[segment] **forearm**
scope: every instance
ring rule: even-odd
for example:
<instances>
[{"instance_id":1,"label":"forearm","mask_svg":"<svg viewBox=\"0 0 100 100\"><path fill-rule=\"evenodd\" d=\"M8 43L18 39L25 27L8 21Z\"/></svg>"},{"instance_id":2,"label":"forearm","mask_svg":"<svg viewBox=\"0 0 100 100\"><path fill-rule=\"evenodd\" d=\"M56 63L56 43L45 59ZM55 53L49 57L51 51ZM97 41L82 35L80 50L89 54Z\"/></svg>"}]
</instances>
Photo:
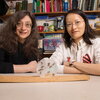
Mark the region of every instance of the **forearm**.
<instances>
[{"instance_id":1,"label":"forearm","mask_svg":"<svg viewBox=\"0 0 100 100\"><path fill-rule=\"evenodd\" d=\"M22 73L27 72L31 72L31 68L27 66L27 64L23 65L13 65L14 69L14 72L17 73Z\"/></svg>"},{"instance_id":2,"label":"forearm","mask_svg":"<svg viewBox=\"0 0 100 100\"><path fill-rule=\"evenodd\" d=\"M82 71L87 74L100 75L100 64L92 64L84 63L74 62L73 65L74 67Z\"/></svg>"},{"instance_id":3,"label":"forearm","mask_svg":"<svg viewBox=\"0 0 100 100\"><path fill-rule=\"evenodd\" d=\"M76 74L77 73L78 74L83 73L81 71L73 67L64 67L64 73L66 74L67 73L71 73Z\"/></svg>"}]
</instances>

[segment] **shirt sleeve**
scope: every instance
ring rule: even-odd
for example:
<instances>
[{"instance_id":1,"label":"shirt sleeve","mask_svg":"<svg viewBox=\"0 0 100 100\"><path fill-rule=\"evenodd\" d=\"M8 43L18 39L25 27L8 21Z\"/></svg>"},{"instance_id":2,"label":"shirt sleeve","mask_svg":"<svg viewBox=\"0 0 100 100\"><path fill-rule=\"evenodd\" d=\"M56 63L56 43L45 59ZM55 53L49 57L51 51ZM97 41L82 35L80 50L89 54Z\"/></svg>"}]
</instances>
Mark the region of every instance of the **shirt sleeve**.
<instances>
[{"instance_id":1,"label":"shirt sleeve","mask_svg":"<svg viewBox=\"0 0 100 100\"><path fill-rule=\"evenodd\" d=\"M6 52L2 49L0 49L0 73L13 73L14 72L13 65L12 63L6 62L7 57L6 56Z\"/></svg>"},{"instance_id":2,"label":"shirt sleeve","mask_svg":"<svg viewBox=\"0 0 100 100\"><path fill-rule=\"evenodd\" d=\"M62 65L64 60L63 54L64 55L63 53L65 52L63 50L65 49L63 44L62 44L58 47L57 48L55 52L54 52L50 58L51 59L54 61L56 62L54 63L56 63L58 68L57 73L63 73L64 67L64 65Z\"/></svg>"},{"instance_id":3,"label":"shirt sleeve","mask_svg":"<svg viewBox=\"0 0 100 100\"><path fill-rule=\"evenodd\" d=\"M94 47L94 53L95 57L94 55L95 63L98 63L99 65L100 61L100 38L98 38L95 40Z\"/></svg>"}]
</instances>

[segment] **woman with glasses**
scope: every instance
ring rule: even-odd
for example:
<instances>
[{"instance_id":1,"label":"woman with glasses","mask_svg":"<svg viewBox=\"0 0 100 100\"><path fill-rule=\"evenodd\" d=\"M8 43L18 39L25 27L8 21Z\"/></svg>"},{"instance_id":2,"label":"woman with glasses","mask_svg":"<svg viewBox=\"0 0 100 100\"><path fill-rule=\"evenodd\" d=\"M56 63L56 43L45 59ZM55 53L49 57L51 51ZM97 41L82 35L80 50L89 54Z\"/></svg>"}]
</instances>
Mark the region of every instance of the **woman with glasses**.
<instances>
[{"instance_id":1,"label":"woman with glasses","mask_svg":"<svg viewBox=\"0 0 100 100\"><path fill-rule=\"evenodd\" d=\"M84 12L80 10L76 9L74 9L69 11L68 12L65 17L64 23L65 27L65 31L63 37L64 41L56 50L50 58L51 59L55 61L58 67L58 73L82 73L96 75L100 75L100 38L96 38L94 34L96 34L90 26L88 22L88 20Z\"/></svg>"},{"instance_id":2,"label":"woman with glasses","mask_svg":"<svg viewBox=\"0 0 100 100\"><path fill-rule=\"evenodd\" d=\"M35 17L34 15L27 11L21 11L17 12L8 19L5 24L4 24L2 29L0 29L0 73L5 73L28 72L36 72L37 61L38 59L38 38L37 27Z\"/></svg>"}]
</instances>

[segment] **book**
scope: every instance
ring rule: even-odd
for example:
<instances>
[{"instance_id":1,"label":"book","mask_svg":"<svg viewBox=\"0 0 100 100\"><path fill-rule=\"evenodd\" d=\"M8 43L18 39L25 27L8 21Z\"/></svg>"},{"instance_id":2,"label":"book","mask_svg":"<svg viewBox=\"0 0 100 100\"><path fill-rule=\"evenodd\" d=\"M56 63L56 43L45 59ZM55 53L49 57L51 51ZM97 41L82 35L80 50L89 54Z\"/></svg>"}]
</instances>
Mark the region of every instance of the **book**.
<instances>
[{"instance_id":1,"label":"book","mask_svg":"<svg viewBox=\"0 0 100 100\"><path fill-rule=\"evenodd\" d=\"M49 51L47 50L52 51L53 51L62 43L62 39L61 38L57 39L46 39L46 37L43 41L44 49L44 51Z\"/></svg>"},{"instance_id":2,"label":"book","mask_svg":"<svg viewBox=\"0 0 100 100\"><path fill-rule=\"evenodd\" d=\"M50 5L50 0L44 0L45 8L45 12L51 12L51 7L50 9L51 3Z\"/></svg>"},{"instance_id":3,"label":"book","mask_svg":"<svg viewBox=\"0 0 100 100\"><path fill-rule=\"evenodd\" d=\"M77 9L78 7L78 0L72 0L72 9Z\"/></svg>"},{"instance_id":4,"label":"book","mask_svg":"<svg viewBox=\"0 0 100 100\"><path fill-rule=\"evenodd\" d=\"M95 20L97 17L97 15L87 15L88 20L89 18L89 23L91 27L91 28L95 29L96 27L95 26L96 20Z\"/></svg>"},{"instance_id":5,"label":"book","mask_svg":"<svg viewBox=\"0 0 100 100\"><path fill-rule=\"evenodd\" d=\"M68 0L64 0L63 3L63 11L68 11L68 10L69 6L68 8L69 3Z\"/></svg>"},{"instance_id":6,"label":"book","mask_svg":"<svg viewBox=\"0 0 100 100\"><path fill-rule=\"evenodd\" d=\"M93 10L98 10L98 3L99 5L98 0L95 0L94 3Z\"/></svg>"},{"instance_id":7,"label":"book","mask_svg":"<svg viewBox=\"0 0 100 100\"><path fill-rule=\"evenodd\" d=\"M32 12L35 13L36 11L36 0L33 0L33 1L32 5L33 3Z\"/></svg>"},{"instance_id":8,"label":"book","mask_svg":"<svg viewBox=\"0 0 100 100\"><path fill-rule=\"evenodd\" d=\"M98 0L97 3L97 10L100 10L100 0Z\"/></svg>"},{"instance_id":9,"label":"book","mask_svg":"<svg viewBox=\"0 0 100 100\"><path fill-rule=\"evenodd\" d=\"M27 10L28 6L28 0L23 0L22 3L22 10Z\"/></svg>"},{"instance_id":10,"label":"book","mask_svg":"<svg viewBox=\"0 0 100 100\"><path fill-rule=\"evenodd\" d=\"M37 0L36 5L36 13L39 12L40 12L40 2L41 1Z\"/></svg>"}]
</instances>

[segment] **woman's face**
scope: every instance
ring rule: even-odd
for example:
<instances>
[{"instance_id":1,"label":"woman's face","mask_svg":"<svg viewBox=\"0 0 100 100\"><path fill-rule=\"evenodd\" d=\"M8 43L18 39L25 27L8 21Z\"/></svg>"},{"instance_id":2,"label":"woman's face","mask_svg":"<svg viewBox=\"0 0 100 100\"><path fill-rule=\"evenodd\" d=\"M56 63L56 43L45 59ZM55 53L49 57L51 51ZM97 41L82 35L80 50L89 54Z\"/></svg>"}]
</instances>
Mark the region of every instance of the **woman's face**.
<instances>
[{"instance_id":1,"label":"woman's face","mask_svg":"<svg viewBox=\"0 0 100 100\"><path fill-rule=\"evenodd\" d=\"M19 41L23 43L28 36L29 36L31 32L32 22L29 16L27 15L19 21L16 26L16 34L18 35L19 39Z\"/></svg>"},{"instance_id":2,"label":"woman's face","mask_svg":"<svg viewBox=\"0 0 100 100\"><path fill-rule=\"evenodd\" d=\"M66 20L66 24L67 22L66 27L68 32L71 37L74 41L74 42L78 43L82 38L85 30L85 24L84 20L80 15L72 13L71 13L67 15Z\"/></svg>"}]
</instances>

